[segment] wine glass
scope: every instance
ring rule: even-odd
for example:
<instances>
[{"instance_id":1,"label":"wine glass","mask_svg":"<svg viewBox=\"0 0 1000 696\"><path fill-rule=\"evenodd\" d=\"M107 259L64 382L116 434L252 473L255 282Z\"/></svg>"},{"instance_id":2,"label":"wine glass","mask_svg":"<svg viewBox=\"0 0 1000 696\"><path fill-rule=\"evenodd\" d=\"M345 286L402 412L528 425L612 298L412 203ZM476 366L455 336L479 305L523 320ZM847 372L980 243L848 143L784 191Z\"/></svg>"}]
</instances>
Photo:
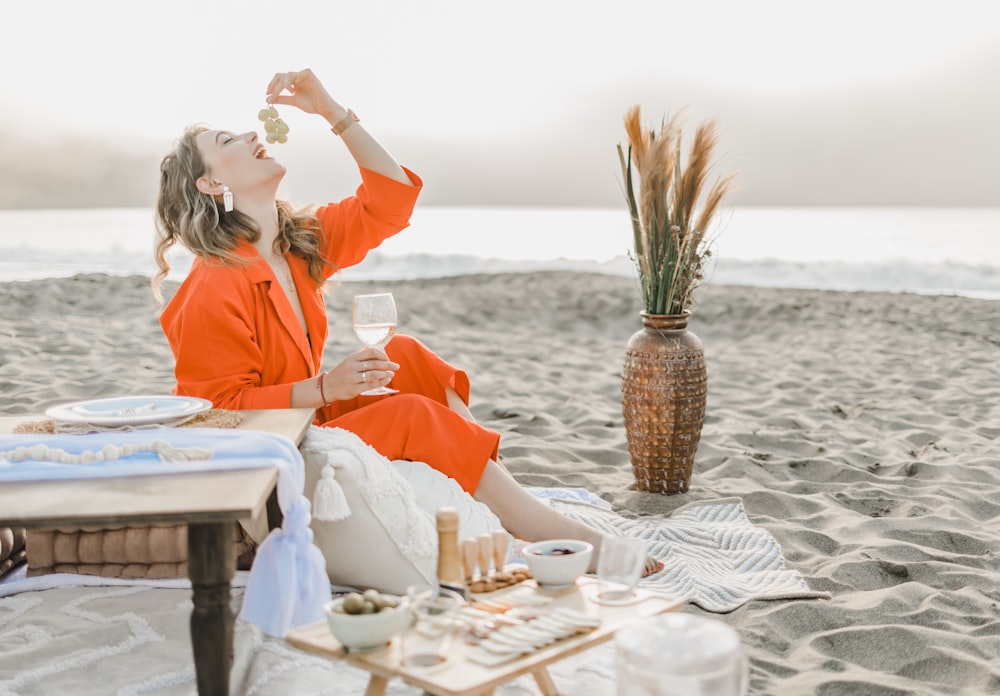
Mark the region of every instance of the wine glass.
<instances>
[{"instance_id":1,"label":"wine glass","mask_svg":"<svg viewBox=\"0 0 1000 696\"><path fill-rule=\"evenodd\" d=\"M403 666L425 669L440 665L449 659L450 649L454 635L459 609L465 603L462 596L457 592L434 585L414 585L407 587L406 592L413 618L411 625L400 637L400 649Z\"/></svg>"},{"instance_id":2,"label":"wine glass","mask_svg":"<svg viewBox=\"0 0 1000 696\"><path fill-rule=\"evenodd\" d=\"M397 313L392 293L376 293L374 294L360 294L354 296L352 320L354 332L361 342L369 347L381 349L389 342L395 331L397 320ZM361 393L366 396L394 394L399 390L384 387L377 387Z\"/></svg>"}]
</instances>

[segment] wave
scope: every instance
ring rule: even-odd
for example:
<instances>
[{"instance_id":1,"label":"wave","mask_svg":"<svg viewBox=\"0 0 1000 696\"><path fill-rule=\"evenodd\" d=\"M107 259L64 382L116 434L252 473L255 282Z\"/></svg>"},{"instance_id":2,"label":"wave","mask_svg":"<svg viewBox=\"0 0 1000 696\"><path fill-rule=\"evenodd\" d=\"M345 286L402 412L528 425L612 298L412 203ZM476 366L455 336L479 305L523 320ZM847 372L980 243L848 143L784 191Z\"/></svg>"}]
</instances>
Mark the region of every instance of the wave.
<instances>
[{"instance_id":1,"label":"wave","mask_svg":"<svg viewBox=\"0 0 1000 696\"><path fill-rule=\"evenodd\" d=\"M901 260L860 263L838 262L796 262L768 259L758 260L719 260L709 282L727 285L742 285L785 288L805 288L845 291L902 292L925 294L956 295L986 299L1000 299L1000 269L986 265L972 265L958 262L920 263L908 260Z\"/></svg>"},{"instance_id":2,"label":"wave","mask_svg":"<svg viewBox=\"0 0 1000 696\"><path fill-rule=\"evenodd\" d=\"M709 284L850 291L903 292L965 296L986 299L1000 299L1000 269L987 265L974 265L950 261L931 263L903 259L873 262L804 262L775 259L746 260L736 259L718 259L707 275ZM580 259L514 260L455 254L384 254L374 250L360 265L342 271L341 278L346 281L379 280L385 281L483 274L565 271L635 277L634 263L624 255L605 261ZM75 251L63 253L21 248L0 258L0 281L31 280L87 273L152 276L156 271L148 253L120 250L112 254ZM171 260L172 270L168 278L177 281L182 280L190 265L190 257L178 252Z\"/></svg>"},{"instance_id":3,"label":"wave","mask_svg":"<svg viewBox=\"0 0 1000 696\"><path fill-rule=\"evenodd\" d=\"M715 249L717 262L708 273L710 283L727 285L950 294L1000 299L1000 247L994 243L1000 224L1000 208L918 209L876 208L855 209L739 208L721 232ZM390 237L364 261L343 274L344 279L388 280L463 275L557 270L635 276L634 266L625 253L630 247L630 233L622 235L621 209L418 208L408 234ZM149 209L86 209L74 210L0 211L0 282L93 273L153 275L156 271L151 255L152 213ZM171 280L182 280L191 263L188 251L176 248L170 253ZM557 258L569 254L578 259Z\"/></svg>"},{"instance_id":4,"label":"wave","mask_svg":"<svg viewBox=\"0 0 1000 696\"><path fill-rule=\"evenodd\" d=\"M854 291L893 292L957 295L987 299L1000 299L1000 269L989 266L975 266L957 262L925 263L903 260L862 263L836 262L798 262L775 259L755 260L718 260L708 274L708 283L724 285ZM515 261L460 255L438 255L422 254L390 256L373 252L362 265L343 271L343 280L392 280L477 274L559 271L584 272L634 277L636 273L633 261L624 255L602 262L588 260L564 259Z\"/></svg>"}]
</instances>

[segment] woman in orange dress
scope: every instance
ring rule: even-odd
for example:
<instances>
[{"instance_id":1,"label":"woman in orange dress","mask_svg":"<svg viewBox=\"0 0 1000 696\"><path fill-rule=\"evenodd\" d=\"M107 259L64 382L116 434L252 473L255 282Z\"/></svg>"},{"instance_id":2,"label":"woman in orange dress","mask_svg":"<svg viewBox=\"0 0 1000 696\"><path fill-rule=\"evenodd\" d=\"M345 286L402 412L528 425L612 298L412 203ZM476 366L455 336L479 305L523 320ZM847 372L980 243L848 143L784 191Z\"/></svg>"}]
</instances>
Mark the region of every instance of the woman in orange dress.
<instances>
[{"instance_id":1,"label":"woman in orange dress","mask_svg":"<svg viewBox=\"0 0 1000 696\"><path fill-rule=\"evenodd\" d=\"M319 372L328 330L323 285L338 269L357 264L386 238L406 228L422 184L418 176L399 165L365 129L357 116L334 100L311 70L275 74L267 88L267 101L321 116L345 145L359 168L362 182L353 196L312 209L296 210L276 196L286 168L270 156L254 131L240 134L198 126L188 129L162 163L158 201L155 294L169 269L164 253L178 241L196 255L189 274L162 312L160 322L175 357L176 393L209 399L218 409L316 408L318 424L350 430L389 459L423 461L456 480L467 491L490 508L513 535L529 541L551 538L580 538L600 547L601 533L565 517L525 491L497 461L499 435L475 422L467 406L471 390L467 376L412 337L395 335L384 350L365 348L346 356L331 371ZM391 384L400 393L388 396L361 396L362 391Z\"/></svg>"}]
</instances>

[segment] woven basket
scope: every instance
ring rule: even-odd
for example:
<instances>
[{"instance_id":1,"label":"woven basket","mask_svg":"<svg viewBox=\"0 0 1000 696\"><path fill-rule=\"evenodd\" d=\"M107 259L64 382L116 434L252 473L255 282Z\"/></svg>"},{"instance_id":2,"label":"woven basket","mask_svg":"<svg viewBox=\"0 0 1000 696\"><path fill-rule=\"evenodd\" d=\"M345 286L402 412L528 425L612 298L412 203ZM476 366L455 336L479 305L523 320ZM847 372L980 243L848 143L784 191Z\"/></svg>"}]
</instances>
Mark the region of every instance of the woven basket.
<instances>
[{"instance_id":1,"label":"woven basket","mask_svg":"<svg viewBox=\"0 0 1000 696\"><path fill-rule=\"evenodd\" d=\"M637 489L669 495L689 491L695 455L704 421L707 387L707 374L702 343L695 334L687 330L688 315L653 315L641 312L643 327L630 338L627 346L622 385L622 404L629 450Z\"/></svg>"}]
</instances>

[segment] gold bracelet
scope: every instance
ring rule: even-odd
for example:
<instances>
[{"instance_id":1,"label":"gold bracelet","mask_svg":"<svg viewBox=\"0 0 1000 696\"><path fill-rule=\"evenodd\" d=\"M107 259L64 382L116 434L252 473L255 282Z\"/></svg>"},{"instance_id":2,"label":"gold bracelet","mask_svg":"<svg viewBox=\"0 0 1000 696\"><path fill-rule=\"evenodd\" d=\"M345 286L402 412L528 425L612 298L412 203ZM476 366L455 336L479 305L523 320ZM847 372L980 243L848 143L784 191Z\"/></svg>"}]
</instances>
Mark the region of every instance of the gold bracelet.
<instances>
[{"instance_id":1,"label":"gold bracelet","mask_svg":"<svg viewBox=\"0 0 1000 696\"><path fill-rule=\"evenodd\" d=\"M347 110L347 115L332 126L331 130L335 135L339 136L348 128L355 123L360 121L359 117L350 109Z\"/></svg>"}]
</instances>

